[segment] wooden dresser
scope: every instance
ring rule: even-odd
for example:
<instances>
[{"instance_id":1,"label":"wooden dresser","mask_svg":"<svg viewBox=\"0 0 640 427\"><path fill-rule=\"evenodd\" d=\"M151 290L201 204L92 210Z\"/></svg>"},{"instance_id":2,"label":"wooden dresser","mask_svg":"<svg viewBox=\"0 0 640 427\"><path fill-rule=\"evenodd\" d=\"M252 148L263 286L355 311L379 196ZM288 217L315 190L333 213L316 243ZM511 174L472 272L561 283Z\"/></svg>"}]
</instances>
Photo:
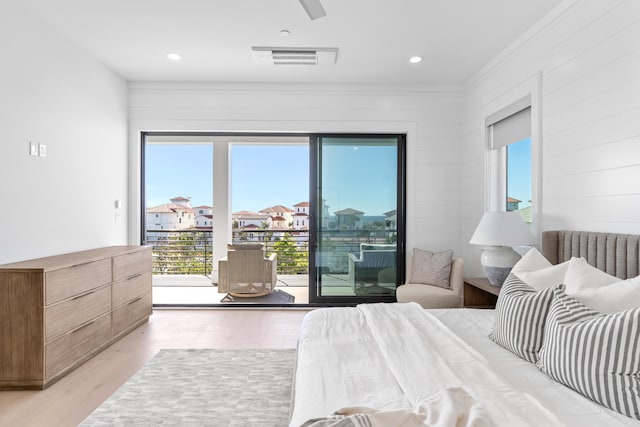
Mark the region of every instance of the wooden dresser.
<instances>
[{"instance_id":1,"label":"wooden dresser","mask_svg":"<svg viewBox=\"0 0 640 427\"><path fill-rule=\"evenodd\" d=\"M136 327L148 320L152 310L151 285L151 248L140 246L115 246L37 259L0 266L0 389L42 389L54 382Z\"/></svg>"}]
</instances>

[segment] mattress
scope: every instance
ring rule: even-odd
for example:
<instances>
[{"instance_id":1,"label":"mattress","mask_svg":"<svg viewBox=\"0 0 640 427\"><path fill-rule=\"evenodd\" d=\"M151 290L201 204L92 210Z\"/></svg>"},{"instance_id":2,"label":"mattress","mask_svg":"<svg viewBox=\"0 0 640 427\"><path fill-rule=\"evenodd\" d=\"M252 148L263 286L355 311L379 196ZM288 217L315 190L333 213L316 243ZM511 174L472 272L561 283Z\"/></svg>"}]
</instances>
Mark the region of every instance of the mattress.
<instances>
[{"instance_id":1,"label":"mattress","mask_svg":"<svg viewBox=\"0 0 640 427\"><path fill-rule=\"evenodd\" d=\"M482 404L491 409L491 417L506 417L496 424L511 425L617 426L639 426L639 422L603 407L545 376L532 364L521 359L489 340L488 335L494 320L494 310L465 309L424 310L426 322L421 324L416 319L401 319L387 329L384 324L386 313L371 316L379 324L372 326L356 307L320 309L309 313L304 320L300 338L291 426L297 426L310 419L328 416L341 407L362 406L383 410L414 407L417 401L427 397L437 388L458 383L475 391L483 400ZM436 356L427 364L422 362L421 355L447 334L451 339L443 356ZM429 380L448 368L452 373L445 379ZM433 329L438 338L430 342L429 329ZM437 365L445 361L454 365L453 369ZM380 304L379 306L406 306L406 304ZM492 381L496 383L493 389L483 383ZM428 335L411 337L411 333ZM415 383L405 383L415 377ZM390 354L385 354L389 348L394 349Z\"/></svg>"}]
</instances>

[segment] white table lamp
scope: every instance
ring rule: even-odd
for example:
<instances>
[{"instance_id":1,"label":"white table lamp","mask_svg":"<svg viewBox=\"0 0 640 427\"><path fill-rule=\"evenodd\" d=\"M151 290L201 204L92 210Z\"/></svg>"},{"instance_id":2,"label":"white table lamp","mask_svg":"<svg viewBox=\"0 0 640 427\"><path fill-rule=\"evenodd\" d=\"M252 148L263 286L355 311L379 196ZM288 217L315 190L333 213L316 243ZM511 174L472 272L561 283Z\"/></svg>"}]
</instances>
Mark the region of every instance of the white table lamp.
<instances>
[{"instance_id":1,"label":"white table lamp","mask_svg":"<svg viewBox=\"0 0 640 427\"><path fill-rule=\"evenodd\" d=\"M481 263L491 284L495 286L501 286L513 267L521 257L512 247L530 245L534 244L533 237L528 226L517 211L509 212L485 212L469 242L471 244L485 247L481 257Z\"/></svg>"}]
</instances>

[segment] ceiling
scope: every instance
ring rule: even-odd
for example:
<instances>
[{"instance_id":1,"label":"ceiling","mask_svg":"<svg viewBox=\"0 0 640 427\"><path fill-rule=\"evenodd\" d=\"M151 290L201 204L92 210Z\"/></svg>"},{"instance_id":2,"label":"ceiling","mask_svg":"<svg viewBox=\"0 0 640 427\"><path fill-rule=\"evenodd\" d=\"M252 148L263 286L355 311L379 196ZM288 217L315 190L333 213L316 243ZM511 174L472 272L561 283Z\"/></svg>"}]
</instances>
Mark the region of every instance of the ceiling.
<instances>
[{"instance_id":1,"label":"ceiling","mask_svg":"<svg viewBox=\"0 0 640 427\"><path fill-rule=\"evenodd\" d=\"M21 4L129 81L259 82L421 84L462 84L520 35L561 2L561 0L322 0L327 16L312 21L297 0L8 0ZM287 65L275 66L256 64L252 57L251 46L314 47L337 47L339 52L334 66ZM179 53L183 59L177 62L167 59L167 53ZM410 64L408 60L415 54L424 58L420 64ZM284 29L291 31L289 37L282 37L279 32Z\"/></svg>"}]
</instances>

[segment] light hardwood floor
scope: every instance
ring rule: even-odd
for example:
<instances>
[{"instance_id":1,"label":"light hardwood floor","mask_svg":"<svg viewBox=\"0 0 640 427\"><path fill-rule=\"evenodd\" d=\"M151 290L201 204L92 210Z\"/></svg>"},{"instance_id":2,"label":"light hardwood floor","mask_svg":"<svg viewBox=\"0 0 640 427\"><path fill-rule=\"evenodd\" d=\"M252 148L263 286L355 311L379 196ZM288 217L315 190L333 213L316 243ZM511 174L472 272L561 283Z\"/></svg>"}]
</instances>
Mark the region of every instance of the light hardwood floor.
<instances>
[{"instance_id":1,"label":"light hardwood floor","mask_svg":"<svg viewBox=\"0 0 640 427\"><path fill-rule=\"evenodd\" d=\"M0 426L76 426L162 348L214 348L237 349L262 348L295 348L302 319L307 310L250 310L230 309L208 310L177 310L155 309L149 321L109 347L47 389L40 391L0 391Z\"/></svg>"}]
</instances>

